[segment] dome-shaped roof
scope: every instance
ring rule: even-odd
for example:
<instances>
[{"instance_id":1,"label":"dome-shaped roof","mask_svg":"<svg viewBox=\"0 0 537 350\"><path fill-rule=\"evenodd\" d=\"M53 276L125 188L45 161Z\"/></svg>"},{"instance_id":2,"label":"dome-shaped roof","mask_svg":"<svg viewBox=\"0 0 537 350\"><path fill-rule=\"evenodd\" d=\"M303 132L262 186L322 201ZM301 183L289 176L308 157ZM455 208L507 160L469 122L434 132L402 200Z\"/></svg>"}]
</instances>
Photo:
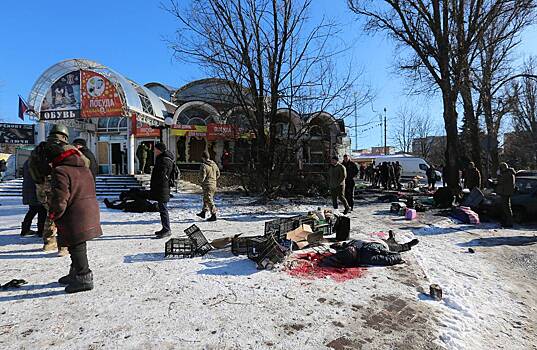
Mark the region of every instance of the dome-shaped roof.
<instances>
[{"instance_id":1,"label":"dome-shaped roof","mask_svg":"<svg viewBox=\"0 0 537 350\"><path fill-rule=\"evenodd\" d=\"M147 88L132 81L112 69L97 62L85 59L69 59L57 63L47 69L35 82L30 92L28 99L29 106L39 115L43 101L48 91L57 80L69 73L81 70L86 70L93 71L102 75L118 88L123 95L126 106L129 110L143 115L161 120L164 120L167 114L164 104L157 95Z\"/></svg>"}]
</instances>

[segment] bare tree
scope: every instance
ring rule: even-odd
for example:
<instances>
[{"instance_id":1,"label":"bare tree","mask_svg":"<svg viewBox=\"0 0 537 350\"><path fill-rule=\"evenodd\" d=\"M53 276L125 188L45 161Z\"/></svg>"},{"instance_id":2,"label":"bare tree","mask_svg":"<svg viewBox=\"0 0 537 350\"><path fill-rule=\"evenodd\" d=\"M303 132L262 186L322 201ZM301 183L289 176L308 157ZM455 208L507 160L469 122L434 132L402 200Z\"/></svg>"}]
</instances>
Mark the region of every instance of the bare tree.
<instances>
[{"instance_id":1,"label":"bare tree","mask_svg":"<svg viewBox=\"0 0 537 350\"><path fill-rule=\"evenodd\" d=\"M256 151L254 155L256 162L255 177L265 191L271 191L276 185L273 180L278 179L289 157L288 146L294 146L303 131L299 130L283 133L276 128L279 108L298 109L302 112L329 111L341 118L352 111L355 101L347 98L353 94L357 77L350 74L340 77L332 61L342 52L331 45L339 32L338 24L324 19L318 23L309 23L310 0L193 0L183 6L179 0L171 0L165 8L178 19L180 24L176 39L170 43L176 58L200 64L211 76L221 78L226 81L238 107L244 111L251 129L255 133ZM358 91L364 103L369 99L367 92ZM284 141L284 155L279 151Z\"/></svg>"},{"instance_id":2,"label":"bare tree","mask_svg":"<svg viewBox=\"0 0 537 350\"><path fill-rule=\"evenodd\" d=\"M521 152L518 154L530 154L530 160L528 165L535 167L537 166L537 77L537 59L533 57L525 63L524 76L521 80L516 80L511 83L510 89L507 90L509 94L508 100L509 110L512 115L515 141Z\"/></svg>"},{"instance_id":3,"label":"bare tree","mask_svg":"<svg viewBox=\"0 0 537 350\"><path fill-rule=\"evenodd\" d=\"M499 167L499 142L498 137L503 117L508 113L508 106L504 97L505 93L502 89L505 81L514 75L513 60L513 53L520 42L520 33L535 20L535 0L524 0L511 3L511 9L494 18L493 23L484 34L479 42L479 56L472 70L474 79L473 83L478 95L477 116L483 115L486 132L486 161L485 174L496 174Z\"/></svg>"},{"instance_id":4,"label":"bare tree","mask_svg":"<svg viewBox=\"0 0 537 350\"><path fill-rule=\"evenodd\" d=\"M392 139L396 146L401 152L406 153L410 153L412 150L413 142L417 137L417 131L416 129L418 121L422 119L415 111L407 107L402 107L396 114L398 121L395 128L392 134Z\"/></svg>"},{"instance_id":5,"label":"bare tree","mask_svg":"<svg viewBox=\"0 0 537 350\"><path fill-rule=\"evenodd\" d=\"M375 1L361 0L348 0L350 9L367 19L366 29L385 32L402 47L407 49L400 65L401 70L408 73L414 80L420 82L432 83L441 93L444 109L443 114L447 140L447 147L445 155L447 167L447 183L452 188L457 188L459 180L459 153L457 101L463 84L468 84L469 69L478 53L477 42L491 24L493 18L503 11L506 4L516 0L426 0L408 0L404 1L392 0ZM468 101L468 96L464 96L464 101Z\"/></svg>"}]
</instances>

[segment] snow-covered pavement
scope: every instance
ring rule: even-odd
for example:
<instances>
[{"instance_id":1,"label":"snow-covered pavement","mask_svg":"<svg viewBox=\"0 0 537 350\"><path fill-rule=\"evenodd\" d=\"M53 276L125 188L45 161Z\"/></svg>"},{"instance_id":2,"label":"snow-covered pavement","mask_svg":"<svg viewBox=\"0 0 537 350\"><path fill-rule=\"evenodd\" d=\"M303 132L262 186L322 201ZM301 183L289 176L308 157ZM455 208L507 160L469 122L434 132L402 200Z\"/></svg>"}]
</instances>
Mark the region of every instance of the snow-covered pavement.
<instances>
[{"instance_id":1,"label":"snow-covered pavement","mask_svg":"<svg viewBox=\"0 0 537 350\"><path fill-rule=\"evenodd\" d=\"M19 238L19 226L26 209L18 198L3 200L0 209L0 284L17 277L30 282L18 290L0 291L0 348L105 349L323 349L489 349L493 348L530 349L535 340L535 285L535 278L523 279L522 272L502 263L516 264L517 259L500 258L496 251L503 246L483 246L476 239L493 235L524 236L526 246L510 247L535 253L537 246L531 230L494 231L491 225L460 231L461 226L447 219L435 217L432 227L419 222L407 222L387 213L388 204L363 203L351 213L353 233L370 233L395 229L401 242L418 235L421 243L404 256L408 264L387 268L369 268L362 277L340 283L327 279L303 279L291 276L282 271L257 271L253 262L241 256L235 257L227 250L211 252L203 257L181 260L163 258L164 241L151 239L154 231L160 229L158 213L134 214L102 209L101 217L104 236L88 244L90 264L95 276L95 290L67 296L56 280L67 272L70 259L42 253L39 238ZM195 222L209 239L241 233L254 235L263 233L264 222L275 217L302 213L328 203L324 200L303 202L283 200L267 205L254 204L254 199L228 195L217 196L220 220L215 223L203 222L193 214L199 211L200 195L195 193L182 193L170 202L173 233L177 235ZM433 301L420 291L427 290L431 282L443 286L445 298L441 303ZM465 253L470 245L475 245L476 254Z\"/></svg>"}]
</instances>

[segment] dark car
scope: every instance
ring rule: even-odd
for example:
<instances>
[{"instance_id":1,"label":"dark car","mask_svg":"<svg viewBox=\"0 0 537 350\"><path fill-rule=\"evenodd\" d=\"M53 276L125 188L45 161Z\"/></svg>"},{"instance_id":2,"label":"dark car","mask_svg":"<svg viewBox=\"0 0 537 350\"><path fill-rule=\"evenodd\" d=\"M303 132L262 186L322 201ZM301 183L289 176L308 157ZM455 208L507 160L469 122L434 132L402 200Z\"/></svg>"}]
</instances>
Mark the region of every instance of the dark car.
<instances>
[{"instance_id":1,"label":"dark car","mask_svg":"<svg viewBox=\"0 0 537 350\"><path fill-rule=\"evenodd\" d=\"M537 175L537 170L520 170L518 171L517 171L515 176L518 177L527 177L525 176L536 177Z\"/></svg>"},{"instance_id":2,"label":"dark car","mask_svg":"<svg viewBox=\"0 0 537 350\"><path fill-rule=\"evenodd\" d=\"M537 176L518 176L517 174L515 182L516 189L511 198L512 209L515 221L519 222L528 221L537 217ZM499 217L500 213L500 197L494 193L487 196L480 206L480 212L492 216Z\"/></svg>"}]
</instances>

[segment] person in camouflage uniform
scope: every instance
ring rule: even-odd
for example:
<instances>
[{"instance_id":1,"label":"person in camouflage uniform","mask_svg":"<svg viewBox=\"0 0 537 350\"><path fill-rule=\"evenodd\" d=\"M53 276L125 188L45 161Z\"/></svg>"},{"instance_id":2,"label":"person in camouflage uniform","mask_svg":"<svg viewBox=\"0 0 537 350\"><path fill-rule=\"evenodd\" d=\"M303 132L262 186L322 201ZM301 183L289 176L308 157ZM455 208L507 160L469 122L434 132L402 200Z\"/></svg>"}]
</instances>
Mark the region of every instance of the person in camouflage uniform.
<instances>
[{"instance_id":1,"label":"person in camouflage uniform","mask_svg":"<svg viewBox=\"0 0 537 350\"><path fill-rule=\"evenodd\" d=\"M46 157L48 150L53 144L57 144L61 145L64 151L77 148L68 143L69 134L67 127L60 125L54 125L52 128L46 141L40 143L31 153L29 161L29 167L30 173L36 184L36 190L38 199L48 211L51 191L51 176L52 170ZM43 232L44 251L51 251L58 250L58 255L64 256L69 254L66 247L59 247L57 243L57 231L55 223L47 216ZM86 165L89 168L89 160L81 154L81 157Z\"/></svg>"}]
</instances>

